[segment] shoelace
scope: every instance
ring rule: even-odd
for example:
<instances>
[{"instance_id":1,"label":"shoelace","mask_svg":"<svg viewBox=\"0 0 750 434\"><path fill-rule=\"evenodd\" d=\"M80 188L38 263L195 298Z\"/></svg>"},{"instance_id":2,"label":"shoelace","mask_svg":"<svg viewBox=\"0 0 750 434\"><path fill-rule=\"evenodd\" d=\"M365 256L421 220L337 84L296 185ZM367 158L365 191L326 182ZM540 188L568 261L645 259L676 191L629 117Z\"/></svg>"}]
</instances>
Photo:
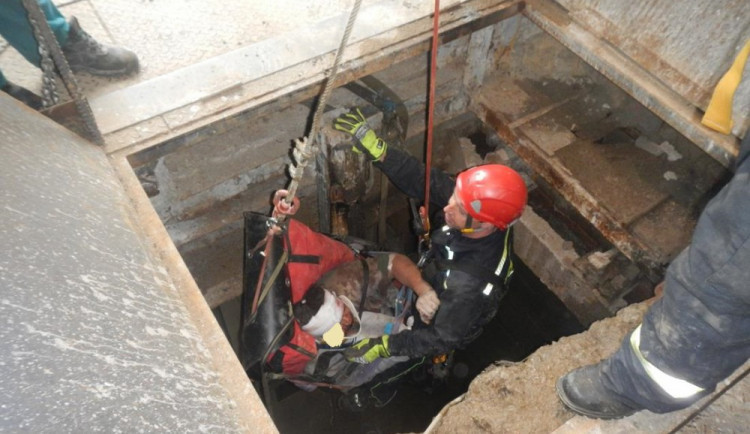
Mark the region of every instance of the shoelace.
<instances>
[{"instance_id":1,"label":"shoelace","mask_svg":"<svg viewBox=\"0 0 750 434\"><path fill-rule=\"evenodd\" d=\"M87 48L93 51L97 55L101 55L106 54L105 48L83 29L77 28L77 40L84 42Z\"/></svg>"}]
</instances>

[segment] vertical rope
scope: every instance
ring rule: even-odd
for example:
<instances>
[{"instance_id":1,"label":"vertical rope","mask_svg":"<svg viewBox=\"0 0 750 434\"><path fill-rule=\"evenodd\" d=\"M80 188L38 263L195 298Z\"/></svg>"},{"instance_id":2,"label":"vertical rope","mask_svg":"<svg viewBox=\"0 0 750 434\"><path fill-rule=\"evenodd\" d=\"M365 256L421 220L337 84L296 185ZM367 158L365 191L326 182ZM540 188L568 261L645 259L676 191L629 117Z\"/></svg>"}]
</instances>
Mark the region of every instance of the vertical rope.
<instances>
[{"instance_id":1,"label":"vertical rope","mask_svg":"<svg viewBox=\"0 0 750 434\"><path fill-rule=\"evenodd\" d=\"M431 54L430 74L429 78L428 115L426 154L425 171L425 197L424 201L425 213L425 218L429 218L430 175L432 154L434 115L436 79L436 68L438 45L439 18L440 4L439 0L435 0L433 23L433 32Z\"/></svg>"},{"instance_id":2,"label":"vertical rope","mask_svg":"<svg viewBox=\"0 0 750 434\"><path fill-rule=\"evenodd\" d=\"M326 104L332 90L341 60L355 21L359 11L362 0L356 0L349 17L344 33L337 51L330 75L326 81L323 91L319 99L313 118L311 128L307 136L301 140L296 140L296 146L293 152L296 161L290 165L290 172L292 179L288 188L288 195L284 199L287 204L291 204L296 195L297 189L305 168L309 160L312 155L319 127L321 117L325 109ZM283 220L284 216L280 216L279 220Z\"/></svg>"},{"instance_id":3,"label":"vertical rope","mask_svg":"<svg viewBox=\"0 0 750 434\"><path fill-rule=\"evenodd\" d=\"M331 93L341 60L355 21L359 11L362 0L356 0L350 15L341 41L337 51L331 73L325 85L317 106L310 131L308 135L311 139L311 144L314 144L315 137L319 128L319 123L325 108L327 100Z\"/></svg>"}]
</instances>

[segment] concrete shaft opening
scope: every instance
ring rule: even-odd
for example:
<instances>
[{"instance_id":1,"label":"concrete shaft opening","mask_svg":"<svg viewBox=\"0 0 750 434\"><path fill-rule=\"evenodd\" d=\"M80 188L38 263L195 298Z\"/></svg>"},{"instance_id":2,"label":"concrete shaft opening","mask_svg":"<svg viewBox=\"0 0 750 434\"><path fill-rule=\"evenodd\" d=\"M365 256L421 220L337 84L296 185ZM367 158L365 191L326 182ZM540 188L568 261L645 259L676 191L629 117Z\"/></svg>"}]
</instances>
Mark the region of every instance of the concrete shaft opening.
<instances>
[{"instance_id":1,"label":"concrete shaft opening","mask_svg":"<svg viewBox=\"0 0 750 434\"><path fill-rule=\"evenodd\" d=\"M565 307L554 311L568 326L551 320L545 334L528 352L507 360L519 361L541 346L607 317L628 304L650 298L668 263L687 243L701 207L730 174L725 167L525 17L518 15L482 24L470 32L455 32L441 42L437 81L434 165L450 174L483 162L500 162L523 172L531 193L530 205L516 228L515 253ZM199 287L237 350L238 298L242 290L242 213L246 211L269 212L272 192L287 185L290 144L304 134L315 99L308 99L312 89L305 89L215 122L181 136L130 155L128 159ZM328 211L330 220L345 219L350 234L373 241L390 250L413 252L406 197L391 187L382 200L383 185L378 171L361 168L344 174L355 187L337 196L330 177L324 181L310 170L298 192L304 206L296 217L313 228L330 231L330 223L320 219ZM428 58L420 53L337 88L330 99L325 123L354 106L363 107L374 127L385 129L384 115L374 100L392 98L407 119L391 144L423 157ZM523 344L491 339L479 341L485 354ZM285 404L275 403L278 425L291 433L306 426L285 425ZM516 334L529 326L518 320L515 325L498 324ZM410 430L425 430L430 416L408 425ZM294 409L304 398L290 398ZM491 364L489 360L472 375Z\"/></svg>"},{"instance_id":2,"label":"concrete shaft opening","mask_svg":"<svg viewBox=\"0 0 750 434\"><path fill-rule=\"evenodd\" d=\"M345 0L269 2L195 3L181 20L171 2L57 1L67 15L78 15L97 39L130 42L147 67L127 81L81 80L106 143L99 149L0 94L2 165L5 255L0 255L2 291L3 341L11 349L0 356L9 373L1 378L3 421L39 432L58 431L202 431L209 425L223 432L371 431L486 432L670 432L742 431L746 423L745 365L715 393L684 411L663 417L643 412L619 422L595 422L572 415L554 395L554 381L568 370L606 358L640 321L669 262L686 246L704 204L727 181L739 142L749 126L750 82L745 78L735 94L730 134L721 134L700 125L716 83L750 35L745 0L663 2L659 0L446 0L441 7L433 164L450 173L484 162L501 162L521 172L531 192L528 208L515 227L515 251L520 269L499 314L481 337L456 353L450 380L439 387L403 387L397 407L410 410L398 418L389 405L362 416L338 411L334 392L290 392L280 386L272 404L264 406L235 354L242 283L242 214L248 211L269 214L271 192L286 186L292 140L304 136L351 2ZM366 0L326 108L326 126L338 114L358 105L390 144L423 159L432 9L426 2ZM338 173L336 158L351 154L341 142L317 168L309 171L298 192L304 206L296 218L316 229L345 231L393 250L414 253L407 200L367 164ZM18 53L0 45L3 73L25 87L39 78L9 64ZM298 420L300 406L325 419ZM155 41L187 40L170 46L169 57ZM147 39L132 23L152 25ZM221 29L221 47L208 33ZM126 11L137 11L137 19L121 19ZM329 143L340 139L326 130Z\"/></svg>"}]
</instances>

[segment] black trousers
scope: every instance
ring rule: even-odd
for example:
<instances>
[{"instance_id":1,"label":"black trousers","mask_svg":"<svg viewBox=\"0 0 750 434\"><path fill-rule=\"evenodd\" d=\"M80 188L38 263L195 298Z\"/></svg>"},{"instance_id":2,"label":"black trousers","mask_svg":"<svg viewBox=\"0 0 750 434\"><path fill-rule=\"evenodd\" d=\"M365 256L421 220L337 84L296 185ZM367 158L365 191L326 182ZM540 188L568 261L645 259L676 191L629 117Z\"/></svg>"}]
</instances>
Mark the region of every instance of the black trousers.
<instances>
[{"instance_id":1,"label":"black trousers","mask_svg":"<svg viewBox=\"0 0 750 434\"><path fill-rule=\"evenodd\" d=\"M630 336L626 337L618 351L601 365L602 379L606 387L627 403L656 412L666 412L684 408L714 389L717 383L725 378L747 361L750 356L750 157L750 133L743 141L736 173L726 186L710 201L699 218L691 243L668 267L663 296L646 313L641 328L639 349L645 359L665 373L701 387L704 391L688 398L674 398L649 377L629 340Z\"/></svg>"}]
</instances>

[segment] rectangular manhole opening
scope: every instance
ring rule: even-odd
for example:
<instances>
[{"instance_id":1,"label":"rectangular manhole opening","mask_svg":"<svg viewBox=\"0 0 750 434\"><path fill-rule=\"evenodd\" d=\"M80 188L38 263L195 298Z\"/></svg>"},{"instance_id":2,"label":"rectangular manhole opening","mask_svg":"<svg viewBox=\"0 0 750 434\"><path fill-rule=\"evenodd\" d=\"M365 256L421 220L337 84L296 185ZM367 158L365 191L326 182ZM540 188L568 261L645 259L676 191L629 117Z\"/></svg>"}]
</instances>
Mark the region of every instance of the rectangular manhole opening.
<instances>
[{"instance_id":1,"label":"rectangular manhole opening","mask_svg":"<svg viewBox=\"0 0 750 434\"><path fill-rule=\"evenodd\" d=\"M700 208L728 174L719 164L527 20L519 17L511 28L497 23L492 43L497 47L507 46L509 29L519 29L512 49L493 52L479 88L465 85L477 65L467 61L470 34L442 45L437 84L434 164L452 173L483 161L510 164L525 172L531 187L530 205L545 227L528 227L527 240L540 242L534 249L516 246L523 253L513 285L526 285L512 291L485 333L470 347L456 352L453 377L457 381L440 390L420 384L399 394L402 405L390 405L367 414L367 423L386 430L378 421L396 423L401 431L422 431L445 402L466 388L469 378L499 359L519 361L540 346L584 329L591 321L611 314L626 303L646 298L670 259L686 244ZM269 214L271 193L287 185L292 141L305 135L313 103L291 99L279 100L220 121L130 156L129 162L236 351L239 322L239 298L242 291L243 213L249 210ZM418 56L399 63L373 75L389 92L373 95L396 98L408 117L403 148L422 158L425 126L426 57ZM272 413L281 432L310 432L313 418L298 417L301 407L314 414L333 414L322 424L336 423L336 429L362 421L336 410L336 392L321 390L288 395L280 388ZM394 187L389 188L386 231L382 246L413 254L407 203ZM377 242L378 195L369 192L346 213L351 234ZM318 192L320 183L309 171L297 191L303 205L296 218L315 229L320 227ZM383 118L355 85L334 90L326 122L353 106L369 107L376 125ZM581 282L575 295L563 283L549 288L544 282L560 277L546 273L545 260L558 253L571 259L565 270ZM592 298L605 301L585 317L588 306L569 303ZM366 183L374 192L379 191L379 173L373 169ZM357 83L371 91L377 86L369 79ZM562 240L557 247L544 243L555 237ZM423 402L424 411L417 411L417 402ZM589 292L603 288L596 297Z\"/></svg>"}]
</instances>

